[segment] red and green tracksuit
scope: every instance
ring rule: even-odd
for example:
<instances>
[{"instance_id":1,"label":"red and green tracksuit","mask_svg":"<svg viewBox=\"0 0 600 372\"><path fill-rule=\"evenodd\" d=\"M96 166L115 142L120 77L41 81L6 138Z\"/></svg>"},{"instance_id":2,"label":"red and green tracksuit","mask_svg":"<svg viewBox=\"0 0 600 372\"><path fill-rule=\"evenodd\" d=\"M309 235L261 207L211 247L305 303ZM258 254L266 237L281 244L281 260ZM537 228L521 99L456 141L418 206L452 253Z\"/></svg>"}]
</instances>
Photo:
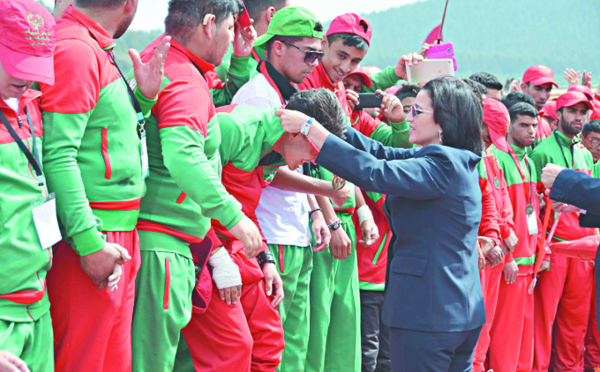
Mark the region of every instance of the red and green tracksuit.
<instances>
[{"instance_id":1,"label":"red and green tracksuit","mask_svg":"<svg viewBox=\"0 0 600 372\"><path fill-rule=\"evenodd\" d=\"M593 287L594 275L593 263L582 261L576 258L570 258L560 255L551 255L549 271L541 273L536 291L535 318L535 342L534 371L545 371L550 367L552 354L552 366L557 370L581 370L583 366L584 340L590 311L591 292ZM549 162L580 171L591 175L593 161L591 153L557 130L539 144L531 155L531 159L535 162L539 177L542 168ZM597 229L579 227L579 213L561 214L554 236L552 241L573 241L591 235L597 235Z\"/></svg>"},{"instance_id":2,"label":"red and green tracksuit","mask_svg":"<svg viewBox=\"0 0 600 372\"><path fill-rule=\"evenodd\" d=\"M52 249L42 249L34 223L31 202L48 197L47 186L40 187L33 167L3 124L0 124L0 196L0 248L0 261L2 265L0 272L0 349L11 352L25 361L31 370L49 372L54 370L54 361L50 312L50 305L46 291L46 275L52 264ZM34 129L37 151L41 155L42 151L43 133L42 122L38 102L39 92L29 89L19 100L19 113L8 107L4 101L0 99L0 109L29 151L34 152L30 126L24 108L28 111Z\"/></svg>"},{"instance_id":3,"label":"red and green tracksuit","mask_svg":"<svg viewBox=\"0 0 600 372\"><path fill-rule=\"evenodd\" d=\"M539 213L539 202L536 192L537 173L535 164L526 156L526 150L513 145L509 145L518 160L517 164L510 153L499 149L492 145L491 150L504 174L513 211L513 225L518 242L513 253L506 256L505 263L513 261L518 265L519 272L516 281L510 285L501 277L495 317L490 331L489 362L489 368L500 371L530 371L533 357L533 295L528 295L528 288L531 282L539 231L541 223L537 217ZM538 227L537 232L530 233L528 226L526 209L529 204L533 207L533 213Z\"/></svg>"},{"instance_id":4,"label":"red and green tracksuit","mask_svg":"<svg viewBox=\"0 0 600 372\"><path fill-rule=\"evenodd\" d=\"M248 260L245 256L245 247L219 221L213 220L212 225L224 246L231 252L233 261L239 266L243 285L241 299L236 306L231 306L219 299L215 289L205 312L201 313L194 312L191 321L184 330L185 340L190 351L196 370L215 368L221 370L231 370L274 371L279 364L284 347L283 330L277 310L270 306L270 299L266 296L262 271L256 259ZM231 105L220 108L210 124L218 123L221 133L221 143L219 147L222 168L222 182L228 192L241 203L244 214L257 224L255 213L263 186L262 172L258 166L280 166L284 164L283 158L272 149L284 133L278 117L274 115L275 108L261 109L246 105ZM177 370L184 370L185 361L178 360ZM225 325L228 332L226 336L213 330L222 329ZM264 241L262 251L268 249ZM238 350L233 354L230 350Z\"/></svg>"},{"instance_id":5,"label":"red and green tracksuit","mask_svg":"<svg viewBox=\"0 0 600 372\"><path fill-rule=\"evenodd\" d=\"M596 290L595 279L593 282L593 286L589 320L585 340L584 368L592 370L597 367L600 367L600 334L598 330L596 313L597 309L596 296ZM596 178L600 178L600 162L596 162L593 166L592 171L592 177Z\"/></svg>"},{"instance_id":6,"label":"red and green tracksuit","mask_svg":"<svg viewBox=\"0 0 600 372\"><path fill-rule=\"evenodd\" d=\"M480 185L483 191L482 181L487 183L487 187L491 190L491 194L497 213L496 219L499 229L499 238L496 233L485 227L483 217L479 235L488 236L495 240L497 244L501 244L502 240L508 237L512 230L513 213L507 189L506 181L497 161L490 148L483 153L482 161L478 165L480 177ZM480 274L482 289L486 312L486 323L482 328L473 356L473 370L476 372L486 371L486 360L490 342L490 330L494 321L498 298L498 293L503 267L503 263L493 267L488 264ZM485 233L486 230L492 232L491 236ZM482 206L486 198L482 196ZM482 216L486 216L484 211Z\"/></svg>"},{"instance_id":7,"label":"red and green tracksuit","mask_svg":"<svg viewBox=\"0 0 600 372\"><path fill-rule=\"evenodd\" d=\"M139 211L139 204L144 191L138 121L124 82L108 54L114 46L114 41L107 31L89 17L69 6L57 22L55 62L55 85L40 84L42 92L41 107L43 113L45 144L43 149L45 168L49 189L56 193L57 211L65 240L54 248L54 269L48 274L48 286L55 339L56 369L63 371L129 370L131 365L130 329L136 273L139 266L139 248L136 227ZM125 264L117 291L100 290L80 267L79 257L99 251L104 247L105 241L118 243L129 251L132 260ZM143 114L147 114L155 101L147 99L135 89ZM80 344L93 349L94 353L80 353Z\"/></svg>"},{"instance_id":8,"label":"red and green tracksuit","mask_svg":"<svg viewBox=\"0 0 600 372\"><path fill-rule=\"evenodd\" d=\"M139 224L142 262L136 283L137 287L133 324L133 371L172 370L181 330L190 321L192 310L192 295L196 282L194 264L189 244L201 242L209 231L211 217L220 220L230 229L243 218L240 204L228 193L220 182L220 159L218 150L221 134L217 121L211 121L215 113L208 84L203 74L215 67L205 62L175 40L171 40L171 46L165 62L163 84L156 103L146 125L150 174L146 180L147 192L142 200ZM164 34L145 48L141 55L143 62L151 59Z\"/></svg>"},{"instance_id":9,"label":"red and green tracksuit","mask_svg":"<svg viewBox=\"0 0 600 372\"><path fill-rule=\"evenodd\" d=\"M347 259L340 261L331 257L330 249L314 254L313 272L311 279L311 320L307 362L305 370L310 371L331 370L360 371L360 298L358 284L358 267L356 255L356 229L351 221L355 205L352 197L342 208L335 208L338 218L343 222L342 226L353 243L352 253ZM406 122L393 124L394 130L384 124L375 121L364 113L353 114L347 101L345 88L341 82L334 84L330 79L321 62L299 86L300 90L325 88L334 92L344 110L356 128L385 141L407 142L408 126ZM388 68L385 73L374 76L373 86L393 85L398 80L390 78ZM320 167L320 172L324 179L330 180L334 175ZM379 232L385 236L385 228Z\"/></svg>"}]
</instances>

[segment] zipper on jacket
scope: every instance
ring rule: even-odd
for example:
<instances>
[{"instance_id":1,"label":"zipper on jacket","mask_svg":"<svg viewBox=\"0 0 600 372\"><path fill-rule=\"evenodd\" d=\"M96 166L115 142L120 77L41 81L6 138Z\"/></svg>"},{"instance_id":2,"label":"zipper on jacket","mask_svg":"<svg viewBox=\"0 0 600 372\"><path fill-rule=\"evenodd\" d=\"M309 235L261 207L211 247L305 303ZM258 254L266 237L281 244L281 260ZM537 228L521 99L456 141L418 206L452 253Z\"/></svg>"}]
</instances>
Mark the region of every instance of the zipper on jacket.
<instances>
[{"instance_id":1,"label":"zipper on jacket","mask_svg":"<svg viewBox=\"0 0 600 372\"><path fill-rule=\"evenodd\" d=\"M376 264L386 243L389 232L387 232L385 233L379 248L378 249L376 253L372 262L373 265L377 265Z\"/></svg>"}]
</instances>

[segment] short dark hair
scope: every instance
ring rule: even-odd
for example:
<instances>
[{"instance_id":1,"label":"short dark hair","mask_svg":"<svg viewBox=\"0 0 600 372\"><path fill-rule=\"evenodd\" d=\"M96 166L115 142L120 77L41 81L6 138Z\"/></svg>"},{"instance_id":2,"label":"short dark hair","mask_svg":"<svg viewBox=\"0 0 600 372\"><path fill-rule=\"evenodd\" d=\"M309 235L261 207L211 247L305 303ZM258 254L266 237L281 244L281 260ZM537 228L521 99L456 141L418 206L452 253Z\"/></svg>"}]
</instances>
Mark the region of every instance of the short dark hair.
<instances>
[{"instance_id":1,"label":"short dark hair","mask_svg":"<svg viewBox=\"0 0 600 372\"><path fill-rule=\"evenodd\" d=\"M533 105L529 103L521 102L517 102L509 108L509 113L512 124L516 120L518 115L524 115L532 117L537 117L538 113L537 109Z\"/></svg>"},{"instance_id":2,"label":"short dark hair","mask_svg":"<svg viewBox=\"0 0 600 372\"><path fill-rule=\"evenodd\" d=\"M477 99L473 91L459 78L448 76L444 76L432 80L425 84L422 89L427 92L432 102L434 122L441 126L443 131L442 136L442 141L443 145L470 151L480 156L483 150L483 144L481 140L480 127L482 120L483 114L481 106L477 103Z\"/></svg>"},{"instance_id":3,"label":"short dark hair","mask_svg":"<svg viewBox=\"0 0 600 372\"><path fill-rule=\"evenodd\" d=\"M253 19L258 20L265 9L271 6L278 10L284 7L286 0L245 0L244 3L248 12L249 16Z\"/></svg>"},{"instance_id":4,"label":"short dark hair","mask_svg":"<svg viewBox=\"0 0 600 372\"><path fill-rule=\"evenodd\" d=\"M488 92L487 88L482 84L468 78L465 78L461 80L463 80L469 88L471 88L473 92L477 98L477 102L483 107L483 98L482 96Z\"/></svg>"},{"instance_id":5,"label":"short dark hair","mask_svg":"<svg viewBox=\"0 0 600 372\"><path fill-rule=\"evenodd\" d=\"M395 94L395 95L401 102L404 98L411 97L416 97L419 92L421 89L418 85L412 84L406 84L408 85L403 85Z\"/></svg>"},{"instance_id":6,"label":"short dark hair","mask_svg":"<svg viewBox=\"0 0 600 372\"><path fill-rule=\"evenodd\" d=\"M582 135L586 137L592 132L599 133L600 135L600 120L596 119L592 120L591 120L584 124L582 131Z\"/></svg>"},{"instance_id":7,"label":"short dark hair","mask_svg":"<svg viewBox=\"0 0 600 372\"><path fill-rule=\"evenodd\" d=\"M368 49L369 43L365 39L360 36L354 34L346 33L335 33L327 36L328 43L331 44L338 40L343 40L343 45L356 47L358 49L362 51Z\"/></svg>"},{"instance_id":8,"label":"short dark hair","mask_svg":"<svg viewBox=\"0 0 600 372\"><path fill-rule=\"evenodd\" d=\"M109 9L125 3L126 0L74 0L75 5L81 8L92 8Z\"/></svg>"},{"instance_id":9,"label":"short dark hair","mask_svg":"<svg viewBox=\"0 0 600 372\"><path fill-rule=\"evenodd\" d=\"M167 34L173 36L177 36L185 40L192 34L203 21L206 14L213 14L215 17L215 21L218 25L225 20L230 14L236 16L239 12L242 2L239 0L170 0L168 7L168 14L165 20L165 29Z\"/></svg>"},{"instance_id":10,"label":"short dark hair","mask_svg":"<svg viewBox=\"0 0 600 372\"><path fill-rule=\"evenodd\" d=\"M521 102L530 104L531 106L535 106L535 102L532 97L524 93L515 91L512 91L503 98L502 99L501 101L509 111L511 107L517 103Z\"/></svg>"},{"instance_id":11,"label":"short dark hair","mask_svg":"<svg viewBox=\"0 0 600 372\"><path fill-rule=\"evenodd\" d=\"M485 72L480 72L472 74L472 75L468 78L483 85L489 89L502 90L503 86L497 77L489 73Z\"/></svg>"},{"instance_id":12,"label":"short dark hair","mask_svg":"<svg viewBox=\"0 0 600 372\"><path fill-rule=\"evenodd\" d=\"M314 118L330 132L336 136L344 139L346 131L346 116L340 105L338 100L334 93L329 90L324 88L310 90L303 90L296 93L291 97L285 109L287 109L299 111L309 116Z\"/></svg>"}]
</instances>

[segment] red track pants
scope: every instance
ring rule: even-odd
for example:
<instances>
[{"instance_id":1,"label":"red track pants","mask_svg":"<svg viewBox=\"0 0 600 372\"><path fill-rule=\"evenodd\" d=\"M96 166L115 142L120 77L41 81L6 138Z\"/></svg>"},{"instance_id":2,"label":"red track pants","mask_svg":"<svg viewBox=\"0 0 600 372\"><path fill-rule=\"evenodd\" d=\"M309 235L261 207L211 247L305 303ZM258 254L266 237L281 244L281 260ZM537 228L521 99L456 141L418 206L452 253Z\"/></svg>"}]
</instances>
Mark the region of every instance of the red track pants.
<instances>
[{"instance_id":1,"label":"red track pants","mask_svg":"<svg viewBox=\"0 0 600 372\"><path fill-rule=\"evenodd\" d=\"M123 272L116 291L110 293L107 288L100 290L81 268L78 254L64 240L54 247L53 266L47 277L49 298L51 303L51 313L54 335L55 361L55 370L59 372L67 371L86 372L104 371L108 372L131 371L132 366L131 345L131 327L135 290L135 279L140 263L139 243L137 230L129 232L107 232L107 241L118 244L127 249L132 259L123 266Z\"/></svg>"},{"instance_id":2,"label":"red track pants","mask_svg":"<svg viewBox=\"0 0 600 372\"><path fill-rule=\"evenodd\" d=\"M486 313L486 323L483 325L481 333L474 351L473 362L473 371L476 372L488 371L485 367L486 358L490 343L490 330L494 320L498 298L498 294L503 267L503 263L494 267L488 266L481 272L481 277L482 291Z\"/></svg>"},{"instance_id":3,"label":"red track pants","mask_svg":"<svg viewBox=\"0 0 600 372\"><path fill-rule=\"evenodd\" d=\"M501 277L498 294L498 300L494 320L490 332L489 367L496 372L530 371L533 357L533 320L534 296L527 293L531 280L531 275L519 275L513 284L507 284L503 276Z\"/></svg>"},{"instance_id":4,"label":"red track pants","mask_svg":"<svg viewBox=\"0 0 600 372\"><path fill-rule=\"evenodd\" d=\"M593 287L591 305L587 333L585 339L585 344L584 365L586 369L592 370L595 368L600 368L600 334L598 330L597 319L596 286L594 280Z\"/></svg>"},{"instance_id":5,"label":"red track pants","mask_svg":"<svg viewBox=\"0 0 600 372\"><path fill-rule=\"evenodd\" d=\"M536 301L535 306L535 350L533 370L539 372L549 370L551 355L554 369L558 371L581 371L583 367L584 341L587 330L594 276L592 263L556 254L552 255L550 271L541 273L535 292ZM552 346L554 343L554 356Z\"/></svg>"},{"instance_id":6,"label":"red track pants","mask_svg":"<svg viewBox=\"0 0 600 372\"><path fill-rule=\"evenodd\" d=\"M190 350L196 371L247 371L249 365L251 371L275 371L280 362L284 347L284 340L282 324L277 310L271 307L269 299L266 295L262 273L255 260L246 260L244 249L235 250L231 258L240 268L243 285L241 298L237 305L228 305L220 299L218 291L214 285L211 300L204 314L193 313L191 321L183 330L184 337Z\"/></svg>"}]
</instances>

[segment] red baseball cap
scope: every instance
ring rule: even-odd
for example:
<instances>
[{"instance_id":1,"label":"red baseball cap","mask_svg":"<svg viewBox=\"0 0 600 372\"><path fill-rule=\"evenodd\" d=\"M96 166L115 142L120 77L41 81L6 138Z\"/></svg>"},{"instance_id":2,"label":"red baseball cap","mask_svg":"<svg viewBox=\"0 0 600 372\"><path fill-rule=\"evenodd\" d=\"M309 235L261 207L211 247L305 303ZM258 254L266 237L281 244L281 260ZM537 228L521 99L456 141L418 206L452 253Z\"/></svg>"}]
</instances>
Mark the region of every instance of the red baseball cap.
<instances>
[{"instance_id":1,"label":"red baseball cap","mask_svg":"<svg viewBox=\"0 0 600 372\"><path fill-rule=\"evenodd\" d=\"M567 91L571 91L580 92L586 95L586 96L590 102L593 98L593 95L591 89L589 88L590 87L577 85L578 86L573 86L569 87Z\"/></svg>"},{"instance_id":2,"label":"red baseball cap","mask_svg":"<svg viewBox=\"0 0 600 372\"><path fill-rule=\"evenodd\" d=\"M526 70L523 76L523 83L530 83L534 85L541 85L549 83L553 84L557 89L558 87L554 80L552 68L542 65L535 65L526 69Z\"/></svg>"},{"instance_id":3,"label":"red baseball cap","mask_svg":"<svg viewBox=\"0 0 600 372\"><path fill-rule=\"evenodd\" d=\"M591 115L590 120L600 119L600 101L596 100L593 100L592 102L594 107Z\"/></svg>"},{"instance_id":4,"label":"red baseball cap","mask_svg":"<svg viewBox=\"0 0 600 372\"><path fill-rule=\"evenodd\" d=\"M510 124L510 118L508 110L504 104L493 98L486 98L482 101L484 102L483 111L483 122L487 126L491 141L498 148L505 151L508 150L506 139L506 135Z\"/></svg>"},{"instance_id":5,"label":"red baseball cap","mask_svg":"<svg viewBox=\"0 0 600 372\"><path fill-rule=\"evenodd\" d=\"M333 19L327 31L326 36L338 33L347 33L357 35L363 38L370 47L370 42L372 35L372 27L365 17L352 13L345 13Z\"/></svg>"},{"instance_id":6,"label":"red baseball cap","mask_svg":"<svg viewBox=\"0 0 600 372\"><path fill-rule=\"evenodd\" d=\"M557 103L555 98L554 100L549 100L544 107L540 110L540 114L544 116L548 116L552 118L553 120L557 120L556 113L556 107Z\"/></svg>"},{"instance_id":7,"label":"red baseball cap","mask_svg":"<svg viewBox=\"0 0 600 372\"><path fill-rule=\"evenodd\" d=\"M357 75L361 77L363 81L363 85L367 87L371 87L372 83L371 80L367 74L365 73L364 72L361 66L358 66L356 69L346 76L348 77L352 75Z\"/></svg>"},{"instance_id":8,"label":"red baseball cap","mask_svg":"<svg viewBox=\"0 0 600 372\"><path fill-rule=\"evenodd\" d=\"M560 110L561 108L574 106L579 103L583 103L591 110L594 108L591 102L584 93L579 92L575 91L567 91L558 97L556 106L556 110Z\"/></svg>"},{"instance_id":9,"label":"red baseball cap","mask_svg":"<svg viewBox=\"0 0 600 372\"><path fill-rule=\"evenodd\" d=\"M54 84L54 66L55 32L55 20L51 13L41 4L32 0L0 0L0 62L8 74L15 78L30 81Z\"/></svg>"}]
</instances>

